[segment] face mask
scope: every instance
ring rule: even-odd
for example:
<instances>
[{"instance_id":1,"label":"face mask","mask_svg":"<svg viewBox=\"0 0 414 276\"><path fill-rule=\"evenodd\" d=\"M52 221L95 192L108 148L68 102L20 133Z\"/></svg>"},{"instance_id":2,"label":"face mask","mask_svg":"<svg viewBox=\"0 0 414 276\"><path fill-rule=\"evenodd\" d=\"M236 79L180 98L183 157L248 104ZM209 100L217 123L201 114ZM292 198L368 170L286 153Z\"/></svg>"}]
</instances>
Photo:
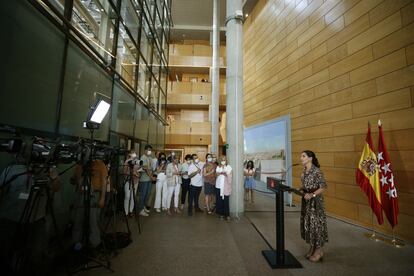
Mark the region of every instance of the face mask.
<instances>
[{"instance_id":1,"label":"face mask","mask_svg":"<svg viewBox=\"0 0 414 276\"><path fill-rule=\"evenodd\" d=\"M134 153L133 153L129 156L133 159L134 159L138 156Z\"/></svg>"},{"instance_id":2,"label":"face mask","mask_svg":"<svg viewBox=\"0 0 414 276\"><path fill-rule=\"evenodd\" d=\"M212 158L208 158L207 160L208 162L212 162Z\"/></svg>"},{"instance_id":3,"label":"face mask","mask_svg":"<svg viewBox=\"0 0 414 276\"><path fill-rule=\"evenodd\" d=\"M148 150L147 153L147 155L151 155L152 151Z\"/></svg>"},{"instance_id":4,"label":"face mask","mask_svg":"<svg viewBox=\"0 0 414 276\"><path fill-rule=\"evenodd\" d=\"M226 164L226 161L221 161L221 164L224 165Z\"/></svg>"},{"instance_id":5,"label":"face mask","mask_svg":"<svg viewBox=\"0 0 414 276\"><path fill-rule=\"evenodd\" d=\"M198 157L196 160L195 158L195 163L198 163L199 161Z\"/></svg>"},{"instance_id":6,"label":"face mask","mask_svg":"<svg viewBox=\"0 0 414 276\"><path fill-rule=\"evenodd\" d=\"M191 164L191 160L189 160L188 159L187 164Z\"/></svg>"}]
</instances>

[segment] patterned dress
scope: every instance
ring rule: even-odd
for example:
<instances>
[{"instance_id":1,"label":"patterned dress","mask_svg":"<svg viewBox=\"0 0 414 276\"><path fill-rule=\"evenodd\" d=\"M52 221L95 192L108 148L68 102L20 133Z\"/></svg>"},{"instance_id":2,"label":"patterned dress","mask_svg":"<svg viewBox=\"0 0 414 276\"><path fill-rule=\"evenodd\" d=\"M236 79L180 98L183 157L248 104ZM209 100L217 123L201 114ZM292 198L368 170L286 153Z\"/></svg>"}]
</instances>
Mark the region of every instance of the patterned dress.
<instances>
[{"instance_id":1,"label":"patterned dress","mask_svg":"<svg viewBox=\"0 0 414 276\"><path fill-rule=\"evenodd\" d=\"M308 200L302 198L301 215L301 237L312 246L318 248L323 246L325 242L328 242L328 237L327 224L323 197L321 193L315 197ZM327 186L323 174L320 169L313 165L312 166L309 172L304 171L301 176L302 186L305 193L312 193L320 188L326 188Z\"/></svg>"}]
</instances>

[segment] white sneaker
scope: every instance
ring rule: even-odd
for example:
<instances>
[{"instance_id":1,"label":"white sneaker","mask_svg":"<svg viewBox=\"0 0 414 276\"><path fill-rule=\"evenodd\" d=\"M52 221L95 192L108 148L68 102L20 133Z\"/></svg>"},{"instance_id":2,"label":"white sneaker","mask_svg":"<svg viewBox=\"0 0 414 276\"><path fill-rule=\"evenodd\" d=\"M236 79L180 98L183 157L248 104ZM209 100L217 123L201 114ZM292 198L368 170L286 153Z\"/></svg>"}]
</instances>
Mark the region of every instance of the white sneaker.
<instances>
[{"instance_id":1,"label":"white sneaker","mask_svg":"<svg viewBox=\"0 0 414 276\"><path fill-rule=\"evenodd\" d=\"M144 210L144 209L138 214L141 216L149 216Z\"/></svg>"},{"instance_id":2,"label":"white sneaker","mask_svg":"<svg viewBox=\"0 0 414 276\"><path fill-rule=\"evenodd\" d=\"M154 210L158 213L162 212L161 211L159 208L157 208Z\"/></svg>"},{"instance_id":3,"label":"white sneaker","mask_svg":"<svg viewBox=\"0 0 414 276\"><path fill-rule=\"evenodd\" d=\"M144 207L144 209L143 210L147 213L149 214L150 213L150 209L149 211L148 209Z\"/></svg>"}]
</instances>

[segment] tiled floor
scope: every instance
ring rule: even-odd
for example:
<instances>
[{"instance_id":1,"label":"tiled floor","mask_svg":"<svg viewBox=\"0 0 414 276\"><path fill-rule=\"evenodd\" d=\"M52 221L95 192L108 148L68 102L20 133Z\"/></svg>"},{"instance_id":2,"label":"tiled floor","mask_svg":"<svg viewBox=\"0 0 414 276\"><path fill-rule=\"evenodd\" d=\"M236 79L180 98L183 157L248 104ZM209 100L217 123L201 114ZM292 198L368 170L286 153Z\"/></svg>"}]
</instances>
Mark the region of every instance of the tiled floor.
<instances>
[{"instance_id":1,"label":"tiled floor","mask_svg":"<svg viewBox=\"0 0 414 276\"><path fill-rule=\"evenodd\" d=\"M257 194L255 204L246 206L245 216L239 220L222 221L216 217L202 213L198 213L190 217L185 213L169 216L165 214L153 214L149 217L142 219L142 235L138 234L136 223L131 223L134 242L122 251L117 257L112 260L112 267L116 273L111 273L101 268L82 273L79 275L336 275L414 275L414 246L410 245L398 249L382 242L376 242L363 237L366 230L334 219L328 218L329 237L330 241L325 250L324 263L311 263L303 257L307 249L307 245L300 239L299 228L299 215L298 208L286 208L285 219L286 247L303 265L303 269L272 270L260 252L269 249L264 239L274 246L275 242L275 217L273 199ZM264 240L259 233L263 234Z\"/></svg>"}]
</instances>

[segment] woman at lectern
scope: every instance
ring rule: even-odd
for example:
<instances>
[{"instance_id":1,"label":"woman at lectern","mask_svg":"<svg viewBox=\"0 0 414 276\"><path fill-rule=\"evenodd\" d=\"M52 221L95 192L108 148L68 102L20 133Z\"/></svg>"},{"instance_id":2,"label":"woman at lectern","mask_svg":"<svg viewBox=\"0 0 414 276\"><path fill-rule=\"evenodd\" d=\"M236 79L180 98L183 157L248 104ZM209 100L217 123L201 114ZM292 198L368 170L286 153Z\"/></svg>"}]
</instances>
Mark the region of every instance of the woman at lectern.
<instances>
[{"instance_id":1,"label":"woman at lectern","mask_svg":"<svg viewBox=\"0 0 414 276\"><path fill-rule=\"evenodd\" d=\"M309 150L304 150L301 155L301 161L304 166L303 172L301 176L302 187L301 190L305 193L302 199L301 214L301 236L310 246L309 252L306 254L306 258L313 262L322 261L323 255L322 248L325 242L328 242L328 237L326 217L324 205L323 192L327 187L326 182L317 159L315 153Z\"/></svg>"}]
</instances>

